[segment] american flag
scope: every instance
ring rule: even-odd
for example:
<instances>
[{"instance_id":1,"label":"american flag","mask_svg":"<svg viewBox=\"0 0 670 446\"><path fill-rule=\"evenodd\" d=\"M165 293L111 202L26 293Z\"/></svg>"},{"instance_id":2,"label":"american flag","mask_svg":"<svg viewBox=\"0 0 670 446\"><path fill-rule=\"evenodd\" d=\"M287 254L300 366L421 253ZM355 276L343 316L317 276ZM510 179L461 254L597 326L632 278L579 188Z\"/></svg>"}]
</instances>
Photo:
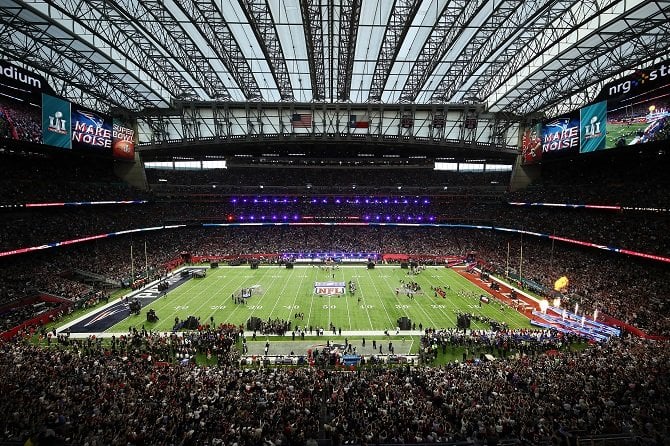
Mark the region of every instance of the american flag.
<instances>
[{"instance_id":1,"label":"american flag","mask_svg":"<svg viewBox=\"0 0 670 446\"><path fill-rule=\"evenodd\" d=\"M312 125L312 114L304 114L300 113L298 114L293 114L290 120L293 128L310 128Z\"/></svg>"}]
</instances>

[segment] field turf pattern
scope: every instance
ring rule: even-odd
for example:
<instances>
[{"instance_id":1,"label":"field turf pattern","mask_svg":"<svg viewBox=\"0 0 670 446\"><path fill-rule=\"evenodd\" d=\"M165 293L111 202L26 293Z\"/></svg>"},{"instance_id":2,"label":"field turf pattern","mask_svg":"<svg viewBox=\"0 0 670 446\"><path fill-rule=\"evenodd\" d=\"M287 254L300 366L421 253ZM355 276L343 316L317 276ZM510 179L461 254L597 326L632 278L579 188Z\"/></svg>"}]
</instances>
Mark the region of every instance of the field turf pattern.
<instances>
[{"instance_id":1,"label":"field turf pattern","mask_svg":"<svg viewBox=\"0 0 670 446\"><path fill-rule=\"evenodd\" d=\"M502 311L498 302L494 300L480 307L477 296L488 293L470 282L453 270L442 267L430 267L416 275L407 275L408 270L398 267L379 267L370 270L363 266L344 266L334 271L334 279L331 272L310 266L296 266L293 270L277 266L263 266L254 270L244 266L208 269L206 278L189 280L143 309L140 315L132 315L106 331L111 332L127 332L131 326L165 332L171 331L176 317L183 320L192 315L199 317L202 323L209 323L212 316L215 323L245 324L252 315L264 320L277 318L291 321L293 325L323 327L327 335L330 322L343 331L372 331L395 330L398 317L407 316L417 326L440 328L456 327L456 311L480 314L495 320L506 322L510 328L530 328L528 318L507 307ZM357 294L327 297L314 295L314 282L347 282L351 280L357 284ZM230 294L259 284L263 292L246 299L246 305L234 304ZM395 289L402 286L401 280L418 282L424 294L417 293L412 300L402 292L396 295ZM157 323L146 323L146 310L153 307L160 319ZM430 286L446 289L446 298L434 296ZM489 325L472 322L472 329L486 329ZM295 313L304 313L304 319L295 319ZM467 291L468 297L461 296L458 291Z\"/></svg>"},{"instance_id":2,"label":"field turf pattern","mask_svg":"<svg viewBox=\"0 0 670 446\"><path fill-rule=\"evenodd\" d=\"M620 124L615 124L608 122L607 125L607 137L606 148L615 148L618 140L623 136L625 139L627 145L630 144L638 131L643 131L649 125L646 123Z\"/></svg>"}]
</instances>

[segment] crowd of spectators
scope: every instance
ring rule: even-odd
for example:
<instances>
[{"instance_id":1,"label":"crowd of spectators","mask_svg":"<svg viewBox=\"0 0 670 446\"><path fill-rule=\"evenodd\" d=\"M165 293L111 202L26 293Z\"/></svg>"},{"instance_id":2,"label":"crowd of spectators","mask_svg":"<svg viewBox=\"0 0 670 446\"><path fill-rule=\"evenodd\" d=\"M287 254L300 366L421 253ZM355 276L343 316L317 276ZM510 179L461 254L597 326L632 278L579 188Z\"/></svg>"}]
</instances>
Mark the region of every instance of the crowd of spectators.
<instances>
[{"instance_id":1,"label":"crowd of spectators","mask_svg":"<svg viewBox=\"0 0 670 446\"><path fill-rule=\"evenodd\" d=\"M451 228L300 226L295 227L247 227L196 229L191 228L157 231L138 237L117 237L26 255L5 258L1 261L2 287L0 293L4 301L18 299L39 290L74 300L87 296L92 289L72 279L65 273L75 268L94 272L103 276L128 283L132 271L136 277L146 277L146 264L153 273L162 273L164 264L186 252L194 256L220 256L234 258L250 254L274 254L323 251L346 252L402 253L412 255L474 255L491 270L503 275L521 273L522 278L532 280L551 290L558 277L567 276L570 285L562 294L564 302L572 308L576 302L582 310L592 314L594 309L654 334L670 334L666 300L670 273L666 265L622 255L542 240L528 236L522 237L486 230L472 230ZM131 267L131 245L134 246L133 262ZM145 240L147 257L144 257Z\"/></svg>"},{"instance_id":2,"label":"crowd of spectators","mask_svg":"<svg viewBox=\"0 0 670 446\"><path fill-rule=\"evenodd\" d=\"M54 152L48 155L32 153L10 152L0 149L0 186L2 190L0 201L2 205L12 204L117 200L137 200L150 198L150 194L128 185L114 174L113 162L109 160L80 157Z\"/></svg>"},{"instance_id":3,"label":"crowd of spectators","mask_svg":"<svg viewBox=\"0 0 670 446\"><path fill-rule=\"evenodd\" d=\"M670 182L667 172L670 165L669 155L663 150L659 152L639 152L620 154L610 154L606 157L590 158L579 158L543 166L541 177L528 187L508 194L509 201L612 205L632 207L670 208L670 198L667 192Z\"/></svg>"},{"instance_id":4,"label":"crowd of spectators","mask_svg":"<svg viewBox=\"0 0 670 446\"><path fill-rule=\"evenodd\" d=\"M224 193L340 193L361 192L365 193L394 192L401 190L405 193L442 193L446 190L458 190L473 193L485 193L489 190L503 191L509 182L511 172L496 172L472 173L439 171L433 170L432 166L420 167L342 167L338 168L326 167L296 168L298 167L230 166L226 169L219 169L192 171L186 170L163 170L147 169L147 179L156 195L177 196L196 192L214 195Z\"/></svg>"},{"instance_id":5,"label":"crowd of spectators","mask_svg":"<svg viewBox=\"0 0 670 446\"><path fill-rule=\"evenodd\" d=\"M369 367L352 372L312 368L238 368L239 327L211 325L193 332L165 335L136 330L108 344L92 337L79 342L62 334L46 348L17 342L0 344L1 426L4 438L79 445L204 444L312 444L324 437L338 444L440 442L468 440L484 443L513 438L530 443L572 444L575 435L627 433L637 437L641 444L664 445L669 437L668 343L623 337L576 352L568 348L576 339L543 332L427 330L422 340L424 358L453 345L467 348L466 359L497 350L501 360L460 362L441 367ZM506 206L505 200L661 206L668 206L666 163L614 164L600 171L548 169L541 184L503 197L498 184L509 184L509 173L449 174L428 169L299 169L243 168L203 172L146 171L159 200L147 205L40 211L6 210L0 224L0 248L9 249L145 226L156 226L173 219L204 220L262 211L264 203L231 203L232 194L276 193L323 194L383 190L389 198L410 191L430 200L429 209L446 221L483 221L668 255L667 217L657 213L616 214L523 210ZM602 251L487 230L433 228L328 226L324 227L242 227L215 229L195 228L155 231L139 237L123 236L0 259L0 305L42 291L88 305L106 296L107 292L77 280L72 269L86 270L116 282L128 283L151 272L161 274L166 263L186 253L211 257L325 251L475 256L491 273L528 279L550 290L558 277L569 277L569 287L561 293L563 305L590 314L597 310L654 334L670 335L667 300L670 272L666 265ZM118 182L109 164L2 154L3 203L124 199L150 196ZM289 209L321 215L375 211L374 204L357 208L355 202L329 209L309 200ZM197 354L216 359L217 367L197 366L193 360ZM288 321L270 321L272 332L288 333ZM8 325L29 316L16 307ZM411 212L411 204L398 203L397 212ZM183 200L190 194L202 194L195 200Z\"/></svg>"},{"instance_id":6,"label":"crowd of spectators","mask_svg":"<svg viewBox=\"0 0 670 446\"><path fill-rule=\"evenodd\" d=\"M499 226L519 229L571 238L601 245L610 246L641 252L668 256L670 252L670 234L665 230L670 224L670 213L635 212L631 211L618 212L583 209L570 209L500 206L490 220Z\"/></svg>"},{"instance_id":7,"label":"crowd of spectators","mask_svg":"<svg viewBox=\"0 0 670 446\"><path fill-rule=\"evenodd\" d=\"M3 216L0 222L0 250L10 250L119 231L173 224L249 222L310 222L331 221L397 223L450 223L479 224L522 229L653 254L666 255L670 252L670 236L664 229L670 222L670 213L594 211L585 209L521 208L500 203L464 201L444 201L438 198L413 198L429 200L428 204L403 204L384 206L377 204L336 204L312 203L310 198L300 197L298 203L286 204L231 203L230 199L216 203L173 202L50 209L19 209L1 211ZM403 197L401 201L414 199ZM332 197L323 199L333 201Z\"/></svg>"},{"instance_id":8,"label":"crowd of spectators","mask_svg":"<svg viewBox=\"0 0 670 446\"><path fill-rule=\"evenodd\" d=\"M437 329L427 328L421 339L421 356L428 361L437 357L439 351L446 354L448 349L453 349L457 347L464 347L463 361L478 359L486 361L486 355L494 355L499 358L507 358L514 354L535 357L548 351L555 351L568 350L575 345L587 341L576 335L548 330L509 329L501 327L497 329L469 331L455 328Z\"/></svg>"},{"instance_id":9,"label":"crowd of spectators","mask_svg":"<svg viewBox=\"0 0 670 446\"><path fill-rule=\"evenodd\" d=\"M0 137L35 143L41 143L42 139L41 115L41 111L38 107L28 104L13 103L8 107L4 100L0 100Z\"/></svg>"},{"instance_id":10,"label":"crowd of spectators","mask_svg":"<svg viewBox=\"0 0 670 446\"><path fill-rule=\"evenodd\" d=\"M32 319L61 305L63 303L55 302L37 301L7 308L5 311L0 311L0 332L3 332L20 325L25 321Z\"/></svg>"},{"instance_id":11,"label":"crowd of spectators","mask_svg":"<svg viewBox=\"0 0 670 446\"><path fill-rule=\"evenodd\" d=\"M440 367L410 366L371 366L354 371L317 367L239 368L235 355L220 354L233 346L235 329L231 332L208 330L203 333L163 336L144 332L114 341L114 346L89 339L69 347L41 347L20 343L0 344L0 370L4 378L0 384L2 419L0 425L6 439L41 441L48 444L129 445L168 444L192 445L315 444L317 440L330 440L334 445L390 443L395 444L467 441L476 444L495 444L503 440L517 440L531 444L573 445L579 435L627 433L645 445L665 445L668 437L670 356L665 342L621 338L576 352L564 349L552 353L487 361L456 362ZM171 350L176 354L184 344L199 344L221 344L217 367L198 366L189 360L178 363L155 360Z\"/></svg>"}]
</instances>

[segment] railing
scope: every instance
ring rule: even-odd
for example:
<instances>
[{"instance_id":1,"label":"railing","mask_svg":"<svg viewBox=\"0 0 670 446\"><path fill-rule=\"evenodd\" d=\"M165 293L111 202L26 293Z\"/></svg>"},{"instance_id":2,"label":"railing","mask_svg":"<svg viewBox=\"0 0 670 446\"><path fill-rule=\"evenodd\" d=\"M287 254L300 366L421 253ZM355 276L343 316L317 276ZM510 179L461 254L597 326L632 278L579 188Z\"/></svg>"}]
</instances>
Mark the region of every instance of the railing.
<instances>
[{"instance_id":1,"label":"railing","mask_svg":"<svg viewBox=\"0 0 670 446\"><path fill-rule=\"evenodd\" d=\"M582 436L577 438L577 446L626 446L631 445L646 444L645 442L631 434L603 434L605 435Z\"/></svg>"}]
</instances>

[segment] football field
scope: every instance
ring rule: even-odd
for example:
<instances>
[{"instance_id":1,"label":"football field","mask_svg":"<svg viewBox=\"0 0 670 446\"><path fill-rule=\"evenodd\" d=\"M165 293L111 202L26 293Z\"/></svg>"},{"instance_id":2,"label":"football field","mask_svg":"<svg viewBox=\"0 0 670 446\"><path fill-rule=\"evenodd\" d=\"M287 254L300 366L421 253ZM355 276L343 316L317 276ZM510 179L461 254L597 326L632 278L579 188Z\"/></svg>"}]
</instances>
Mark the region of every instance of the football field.
<instances>
[{"instance_id":1,"label":"football field","mask_svg":"<svg viewBox=\"0 0 670 446\"><path fill-rule=\"evenodd\" d=\"M370 269L363 266L344 266L331 270L310 266L297 266L292 269L276 266L261 266L258 270L242 266L209 269L205 278L192 278L145 307L140 314L131 316L109 328L107 332L127 332L130 326L168 332L172 330L176 318L183 320L191 316L199 317L203 325L213 319L215 324L228 323L244 326L251 316L265 321L272 319L288 320L295 326L322 328L328 331L331 324L343 331L362 331L395 330L399 318L407 316L416 327L448 328L456 326L456 312L466 312L507 323L510 328L530 328L530 323L526 317L492 299L490 303L480 304L479 296L489 294L451 269L440 267L429 267L415 275L409 275L408 270L393 266ZM315 293L315 284L323 284L328 282L346 286L344 295L320 295ZM154 323L147 323L145 312L153 308L160 319ZM408 296L406 286L410 282L416 282L421 289ZM251 297L235 299L231 296L253 288ZM489 325L472 320L472 329L487 329ZM438 296L430 287L444 289L445 297ZM348 289L350 280L355 286L355 293L351 294Z\"/></svg>"}]
</instances>

